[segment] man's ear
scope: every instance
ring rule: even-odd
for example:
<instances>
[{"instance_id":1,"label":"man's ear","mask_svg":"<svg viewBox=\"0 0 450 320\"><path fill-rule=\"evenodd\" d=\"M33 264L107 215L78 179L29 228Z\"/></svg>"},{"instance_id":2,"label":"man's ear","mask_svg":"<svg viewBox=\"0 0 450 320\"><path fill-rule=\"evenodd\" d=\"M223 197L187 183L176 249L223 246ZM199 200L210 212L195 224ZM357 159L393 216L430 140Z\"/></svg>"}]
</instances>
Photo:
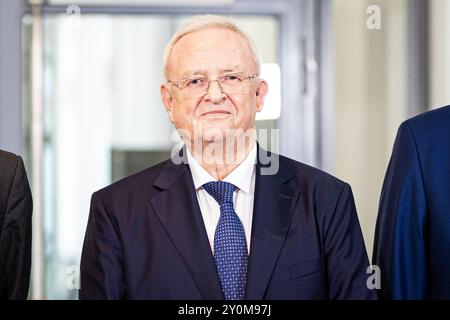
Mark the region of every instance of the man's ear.
<instances>
[{"instance_id":1,"label":"man's ear","mask_svg":"<svg viewBox=\"0 0 450 320\"><path fill-rule=\"evenodd\" d=\"M162 84L160 88L160 92L162 101L168 114L170 121L173 122L173 100L172 91L166 84Z\"/></svg>"},{"instance_id":2,"label":"man's ear","mask_svg":"<svg viewBox=\"0 0 450 320\"><path fill-rule=\"evenodd\" d=\"M264 80L260 80L259 83L256 93L256 111L259 112L261 111L264 105L265 98L268 92L268 85L266 81Z\"/></svg>"}]
</instances>

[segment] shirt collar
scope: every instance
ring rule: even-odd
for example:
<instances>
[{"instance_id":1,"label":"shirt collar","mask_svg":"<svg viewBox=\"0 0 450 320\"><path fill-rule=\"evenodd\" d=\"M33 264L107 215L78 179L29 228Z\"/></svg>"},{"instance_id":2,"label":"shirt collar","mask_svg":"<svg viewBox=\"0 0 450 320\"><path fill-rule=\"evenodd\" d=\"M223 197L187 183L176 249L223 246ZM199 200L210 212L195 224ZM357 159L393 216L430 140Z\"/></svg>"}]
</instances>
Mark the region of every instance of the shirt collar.
<instances>
[{"instance_id":1,"label":"shirt collar","mask_svg":"<svg viewBox=\"0 0 450 320\"><path fill-rule=\"evenodd\" d=\"M254 169L256 162L257 155L256 142L247 156L228 176L223 179L224 182L232 183L234 185L239 189L247 193L251 193L251 187L252 177L254 173ZM217 180L208 173L195 159L190 152L188 148L186 148L188 160L194 184L196 190L202 187L205 183Z\"/></svg>"}]
</instances>

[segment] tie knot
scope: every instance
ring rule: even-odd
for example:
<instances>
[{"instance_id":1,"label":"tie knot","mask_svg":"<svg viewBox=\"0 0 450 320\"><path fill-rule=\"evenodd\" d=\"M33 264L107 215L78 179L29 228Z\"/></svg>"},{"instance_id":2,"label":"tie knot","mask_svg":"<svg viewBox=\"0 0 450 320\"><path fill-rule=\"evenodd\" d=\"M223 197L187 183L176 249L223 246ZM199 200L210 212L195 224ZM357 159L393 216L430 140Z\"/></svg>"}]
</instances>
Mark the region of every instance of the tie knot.
<instances>
[{"instance_id":1,"label":"tie knot","mask_svg":"<svg viewBox=\"0 0 450 320\"><path fill-rule=\"evenodd\" d=\"M229 203L233 205L233 193L237 188L236 186L230 183L222 181L214 181L203 184L203 187L217 202L221 207L224 203Z\"/></svg>"}]
</instances>

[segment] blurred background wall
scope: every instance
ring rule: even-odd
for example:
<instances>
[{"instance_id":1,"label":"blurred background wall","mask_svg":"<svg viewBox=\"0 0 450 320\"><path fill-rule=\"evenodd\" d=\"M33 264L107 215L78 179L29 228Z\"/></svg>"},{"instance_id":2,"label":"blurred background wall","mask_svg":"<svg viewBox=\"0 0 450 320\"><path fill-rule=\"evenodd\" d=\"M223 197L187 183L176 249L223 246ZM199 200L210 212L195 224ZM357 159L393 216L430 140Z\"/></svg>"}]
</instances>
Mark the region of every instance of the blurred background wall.
<instances>
[{"instance_id":1,"label":"blurred background wall","mask_svg":"<svg viewBox=\"0 0 450 320\"><path fill-rule=\"evenodd\" d=\"M450 53L450 3L445 0L259 0L119 1L74 1L59 0L49 1L1 0L0 5L0 148L24 155L35 198L32 288L30 299L73 299L77 297L76 279L91 193L114 181L158 162L167 157L177 140L159 97L163 49L175 30L192 14L215 13L230 15L253 37L260 50L263 66L262 77L269 80L270 93L264 112L257 117L258 129L279 129L280 139L271 140L270 136L259 136L265 147L322 169L351 184L368 252L371 257L374 230L381 187L399 123L412 116L449 103L450 65L447 58Z\"/></svg>"},{"instance_id":2,"label":"blurred background wall","mask_svg":"<svg viewBox=\"0 0 450 320\"><path fill-rule=\"evenodd\" d=\"M335 142L335 174L351 184L354 194L369 254L371 255L378 202L384 175L397 128L402 121L411 115L408 108L408 56L407 0L384 1L336 0L333 4L333 25L334 41L333 54L334 64ZM381 29L372 29L360 27L366 24L368 17L366 10L369 6L375 4L380 7ZM425 85L427 80L423 79Z\"/></svg>"}]
</instances>

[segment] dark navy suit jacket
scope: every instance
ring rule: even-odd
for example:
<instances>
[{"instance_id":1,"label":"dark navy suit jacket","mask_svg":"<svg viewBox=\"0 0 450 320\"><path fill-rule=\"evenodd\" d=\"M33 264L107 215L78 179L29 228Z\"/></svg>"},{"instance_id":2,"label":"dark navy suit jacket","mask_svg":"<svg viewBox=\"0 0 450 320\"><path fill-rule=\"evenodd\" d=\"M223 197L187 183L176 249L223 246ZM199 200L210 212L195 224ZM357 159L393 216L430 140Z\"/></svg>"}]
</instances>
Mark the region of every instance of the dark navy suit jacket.
<instances>
[{"instance_id":1,"label":"dark navy suit jacket","mask_svg":"<svg viewBox=\"0 0 450 320\"><path fill-rule=\"evenodd\" d=\"M0 300L9 299L27 299L29 286L31 263L32 219L32 211L33 205L31 192L26 172L22 158L14 154L0 150Z\"/></svg>"},{"instance_id":2,"label":"dark navy suit jacket","mask_svg":"<svg viewBox=\"0 0 450 320\"><path fill-rule=\"evenodd\" d=\"M400 126L385 179L382 191L374 245L373 263L380 266L382 279L381 297L399 299L450 299L450 106L428 112L406 121Z\"/></svg>"},{"instance_id":3,"label":"dark navy suit jacket","mask_svg":"<svg viewBox=\"0 0 450 320\"><path fill-rule=\"evenodd\" d=\"M184 164L177 165L169 160L115 183L108 187L93 194L90 213L81 261L81 299L224 299L188 165ZM274 175L261 175L262 164L257 162L254 207L247 285L247 299L360 299L373 298L375 293L366 287L368 260L350 186L327 174L308 166L280 156L278 173Z\"/></svg>"}]
</instances>

